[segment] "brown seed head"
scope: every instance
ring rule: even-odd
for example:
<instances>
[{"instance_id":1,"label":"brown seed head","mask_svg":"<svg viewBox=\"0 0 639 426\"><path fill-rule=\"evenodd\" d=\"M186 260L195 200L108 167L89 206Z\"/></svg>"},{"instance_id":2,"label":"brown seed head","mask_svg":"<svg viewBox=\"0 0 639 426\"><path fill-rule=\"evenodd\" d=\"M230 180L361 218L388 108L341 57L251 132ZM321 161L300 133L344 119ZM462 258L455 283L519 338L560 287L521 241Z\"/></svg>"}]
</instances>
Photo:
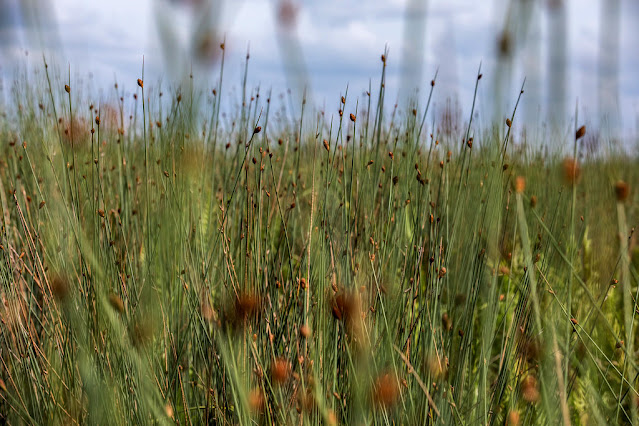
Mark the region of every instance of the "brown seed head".
<instances>
[{"instance_id":1,"label":"brown seed head","mask_svg":"<svg viewBox=\"0 0 639 426\"><path fill-rule=\"evenodd\" d=\"M66 93L70 93L70 86L68 85L66 85L64 86Z\"/></svg>"},{"instance_id":2,"label":"brown seed head","mask_svg":"<svg viewBox=\"0 0 639 426\"><path fill-rule=\"evenodd\" d=\"M512 125L512 121L508 118L506 118L506 124L508 128L509 126L509 129Z\"/></svg>"},{"instance_id":3,"label":"brown seed head","mask_svg":"<svg viewBox=\"0 0 639 426\"><path fill-rule=\"evenodd\" d=\"M375 381L373 388L373 395L372 395L374 404L380 407L389 408L397 402L399 395L399 389L396 378L388 372L379 376Z\"/></svg>"},{"instance_id":4,"label":"brown seed head","mask_svg":"<svg viewBox=\"0 0 639 426\"><path fill-rule=\"evenodd\" d=\"M356 121L356 117L355 115L351 113L350 115L350 119L353 123L354 122Z\"/></svg>"},{"instance_id":5,"label":"brown seed head","mask_svg":"<svg viewBox=\"0 0 639 426\"><path fill-rule=\"evenodd\" d=\"M507 426L519 426L520 422L520 416L519 412L515 410L511 410L508 415L507 423Z\"/></svg>"},{"instance_id":6,"label":"brown seed head","mask_svg":"<svg viewBox=\"0 0 639 426\"><path fill-rule=\"evenodd\" d=\"M284 384L288 379L290 372L290 365L285 359L281 358L276 358L273 363L271 367L271 376L273 380L276 384Z\"/></svg>"},{"instance_id":7,"label":"brown seed head","mask_svg":"<svg viewBox=\"0 0 639 426\"><path fill-rule=\"evenodd\" d=\"M263 412L265 404L265 400L263 392L260 388L253 388L249 393L248 400L249 406L252 412L259 413Z\"/></svg>"},{"instance_id":8,"label":"brown seed head","mask_svg":"<svg viewBox=\"0 0 639 426\"><path fill-rule=\"evenodd\" d=\"M450 331L452 328L452 322L449 316L445 311L442 315L442 328L446 331Z\"/></svg>"},{"instance_id":9,"label":"brown seed head","mask_svg":"<svg viewBox=\"0 0 639 426\"><path fill-rule=\"evenodd\" d=\"M138 86L142 88L143 88L143 80L138 78L137 81Z\"/></svg>"},{"instance_id":10,"label":"brown seed head","mask_svg":"<svg viewBox=\"0 0 639 426\"><path fill-rule=\"evenodd\" d=\"M575 139L577 140L581 138L585 135L586 131L586 129L585 125L582 125L576 132Z\"/></svg>"},{"instance_id":11,"label":"brown seed head","mask_svg":"<svg viewBox=\"0 0 639 426\"><path fill-rule=\"evenodd\" d=\"M300 328L300 334L305 338L309 338L311 335L311 330L309 326L307 325L302 325Z\"/></svg>"},{"instance_id":12,"label":"brown seed head","mask_svg":"<svg viewBox=\"0 0 639 426\"><path fill-rule=\"evenodd\" d=\"M56 299L61 301L65 299L69 292L69 285L67 280L57 275L51 280L50 285L51 291L53 295Z\"/></svg>"},{"instance_id":13,"label":"brown seed head","mask_svg":"<svg viewBox=\"0 0 639 426\"><path fill-rule=\"evenodd\" d=\"M440 279L444 277L445 276L447 272L446 267L442 266L439 271L438 276Z\"/></svg>"},{"instance_id":14,"label":"brown seed head","mask_svg":"<svg viewBox=\"0 0 639 426\"><path fill-rule=\"evenodd\" d=\"M623 202L628 198L629 194L630 191L629 186L625 181L620 180L615 183L615 191L616 197L618 202Z\"/></svg>"},{"instance_id":15,"label":"brown seed head","mask_svg":"<svg viewBox=\"0 0 639 426\"><path fill-rule=\"evenodd\" d=\"M124 311L124 305L122 299L118 296L114 294L110 294L109 297L109 302L113 308L114 309L119 313L122 314Z\"/></svg>"},{"instance_id":16,"label":"brown seed head","mask_svg":"<svg viewBox=\"0 0 639 426\"><path fill-rule=\"evenodd\" d=\"M539 394L537 379L533 376L530 375L523 379L521 386L521 390L522 396L524 400L530 403L534 403L538 401L540 397L540 392Z\"/></svg>"},{"instance_id":17,"label":"brown seed head","mask_svg":"<svg viewBox=\"0 0 639 426\"><path fill-rule=\"evenodd\" d=\"M574 185L578 180L580 176L580 168L577 162L574 158L570 158L563 159L562 165L563 173L563 177L566 184L570 185Z\"/></svg>"},{"instance_id":18,"label":"brown seed head","mask_svg":"<svg viewBox=\"0 0 639 426\"><path fill-rule=\"evenodd\" d=\"M325 138L323 141L324 148L325 148L327 152L330 152L330 146L327 140Z\"/></svg>"},{"instance_id":19,"label":"brown seed head","mask_svg":"<svg viewBox=\"0 0 639 426\"><path fill-rule=\"evenodd\" d=\"M536 196L534 194L530 199L530 204L531 208L535 208L537 204L538 200Z\"/></svg>"},{"instance_id":20,"label":"brown seed head","mask_svg":"<svg viewBox=\"0 0 639 426\"><path fill-rule=\"evenodd\" d=\"M526 179L522 176L517 176L515 180L515 191L519 194L523 193L525 189L526 183Z\"/></svg>"},{"instance_id":21,"label":"brown seed head","mask_svg":"<svg viewBox=\"0 0 639 426\"><path fill-rule=\"evenodd\" d=\"M262 129L261 126L257 126L257 128L256 126L253 133L256 134L260 133Z\"/></svg>"}]
</instances>

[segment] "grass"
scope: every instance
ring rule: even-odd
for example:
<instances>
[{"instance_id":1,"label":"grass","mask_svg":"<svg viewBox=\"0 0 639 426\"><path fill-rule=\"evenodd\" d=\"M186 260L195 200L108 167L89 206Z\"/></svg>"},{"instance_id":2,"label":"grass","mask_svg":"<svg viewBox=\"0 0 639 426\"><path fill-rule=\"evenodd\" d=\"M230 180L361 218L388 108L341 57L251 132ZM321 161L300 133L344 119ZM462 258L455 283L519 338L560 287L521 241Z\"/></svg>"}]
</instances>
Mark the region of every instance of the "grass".
<instances>
[{"instance_id":1,"label":"grass","mask_svg":"<svg viewBox=\"0 0 639 426\"><path fill-rule=\"evenodd\" d=\"M385 56L379 92L354 99L347 89L330 111L318 112L303 103L298 118L268 94L244 85L237 107L224 112L222 77L208 95L192 87L165 94L139 80L132 99L117 87L99 103L45 66L40 74L26 75L14 85L13 99L0 122L1 304L0 311L0 419L9 423L352 424L611 424L637 421L636 325L639 255L634 234L639 202L633 183L639 182L638 159L610 146L596 152L585 148L580 134L557 144L525 143L514 106L508 121L483 130L471 122L458 131L428 123L430 100L385 114Z\"/></svg>"}]
</instances>

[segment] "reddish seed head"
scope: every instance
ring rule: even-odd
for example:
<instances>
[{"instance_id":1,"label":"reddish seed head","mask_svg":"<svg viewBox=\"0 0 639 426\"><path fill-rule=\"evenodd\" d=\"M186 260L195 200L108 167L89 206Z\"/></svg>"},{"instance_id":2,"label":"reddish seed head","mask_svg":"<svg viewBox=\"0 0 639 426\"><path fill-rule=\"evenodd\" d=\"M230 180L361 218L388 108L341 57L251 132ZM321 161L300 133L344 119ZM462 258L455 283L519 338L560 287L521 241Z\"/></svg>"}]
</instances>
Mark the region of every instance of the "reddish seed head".
<instances>
[{"instance_id":1,"label":"reddish seed head","mask_svg":"<svg viewBox=\"0 0 639 426\"><path fill-rule=\"evenodd\" d=\"M260 133L262 129L261 126L257 126L257 128L256 126L253 133L256 134Z\"/></svg>"},{"instance_id":2,"label":"reddish seed head","mask_svg":"<svg viewBox=\"0 0 639 426\"><path fill-rule=\"evenodd\" d=\"M580 177L580 170L579 166L577 162L574 158L565 158L562 163L563 175L565 183L569 185L574 185Z\"/></svg>"},{"instance_id":3,"label":"reddish seed head","mask_svg":"<svg viewBox=\"0 0 639 426\"><path fill-rule=\"evenodd\" d=\"M506 120L506 125L510 128L512 126L512 122L508 117Z\"/></svg>"},{"instance_id":4,"label":"reddish seed head","mask_svg":"<svg viewBox=\"0 0 639 426\"><path fill-rule=\"evenodd\" d=\"M137 83L139 87L143 88L143 80L141 79L137 79Z\"/></svg>"},{"instance_id":5,"label":"reddish seed head","mask_svg":"<svg viewBox=\"0 0 639 426\"><path fill-rule=\"evenodd\" d=\"M511 410L508 415L507 424L507 426L519 426L520 422L520 416L519 412L515 410Z\"/></svg>"},{"instance_id":6,"label":"reddish seed head","mask_svg":"<svg viewBox=\"0 0 639 426\"><path fill-rule=\"evenodd\" d=\"M289 363L285 359L281 358L276 358L273 363L271 367L271 376L273 380L276 384L284 384L287 380L289 376L290 368Z\"/></svg>"},{"instance_id":7,"label":"reddish seed head","mask_svg":"<svg viewBox=\"0 0 639 426\"><path fill-rule=\"evenodd\" d=\"M356 121L356 117L355 115L351 113L350 115L350 119L353 123L354 122Z\"/></svg>"},{"instance_id":8,"label":"reddish seed head","mask_svg":"<svg viewBox=\"0 0 639 426\"><path fill-rule=\"evenodd\" d=\"M615 191L616 197L619 202L623 202L628 198L630 190L629 185L625 182L621 180L620 180L615 183Z\"/></svg>"},{"instance_id":9,"label":"reddish seed head","mask_svg":"<svg viewBox=\"0 0 639 426\"><path fill-rule=\"evenodd\" d=\"M530 375L523 379L521 384L521 388L522 396L524 400L530 403L534 403L538 401L540 397L540 392L539 394L537 379L533 376Z\"/></svg>"},{"instance_id":10,"label":"reddish seed head","mask_svg":"<svg viewBox=\"0 0 639 426\"><path fill-rule=\"evenodd\" d=\"M305 338L309 338L311 334L311 330L309 326L307 325L302 325L300 328L300 334Z\"/></svg>"},{"instance_id":11,"label":"reddish seed head","mask_svg":"<svg viewBox=\"0 0 639 426\"><path fill-rule=\"evenodd\" d=\"M248 400L249 406L252 412L259 413L263 412L265 403L264 395L260 388L253 388L249 393Z\"/></svg>"},{"instance_id":12,"label":"reddish seed head","mask_svg":"<svg viewBox=\"0 0 639 426\"><path fill-rule=\"evenodd\" d=\"M399 388L395 379L394 375L387 373L379 376L375 381L373 388L373 400L376 405L387 408L391 407L397 402L399 395Z\"/></svg>"},{"instance_id":13,"label":"reddish seed head","mask_svg":"<svg viewBox=\"0 0 639 426\"><path fill-rule=\"evenodd\" d=\"M522 176L517 176L515 180L515 191L520 194L524 192L526 184L526 179Z\"/></svg>"}]
</instances>

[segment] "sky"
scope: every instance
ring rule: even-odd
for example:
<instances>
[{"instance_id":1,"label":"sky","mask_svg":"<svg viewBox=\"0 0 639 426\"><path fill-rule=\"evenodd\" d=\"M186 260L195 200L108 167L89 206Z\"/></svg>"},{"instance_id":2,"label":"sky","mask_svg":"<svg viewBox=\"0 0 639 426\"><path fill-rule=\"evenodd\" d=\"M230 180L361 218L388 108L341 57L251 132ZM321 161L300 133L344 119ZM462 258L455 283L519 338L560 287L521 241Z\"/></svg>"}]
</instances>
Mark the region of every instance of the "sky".
<instances>
[{"instance_id":1,"label":"sky","mask_svg":"<svg viewBox=\"0 0 639 426\"><path fill-rule=\"evenodd\" d=\"M295 24L283 29L274 0L227 1L207 15L195 6L176 6L177 0L112 0L105 2L74 0L53 0L48 5L42 0L0 0L0 66L6 91L16 66L41 67L41 47L64 68L70 67L72 76L85 80L90 78L93 87L107 89L116 81L134 91L136 79L141 76L143 55L146 82L178 80L181 70L192 70L199 80L213 86L219 75L219 63L214 60L207 66L198 66L186 51L195 27L214 20L210 45L215 57L220 40L225 39L226 62L224 83L228 89L240 87L246 52L250 49L249 84L279 93L296 84L295 78L288 78L285 63L290 63L290 52L300 51L314 103L320 107L333 108L348 85L349 93L360 95L370 87L378 87L381 71L380 55L388 48L387 99L397 100L402 87L402 63L420 62L412 77L420 87L419 100L424 103L433 76L438 72L433 111L441 110L448 98L457 99L464 115L470 111L478 68L481 64L484 77L479 88L477 109L485 120L494 115L509 116L525 77L527 84L521 107L527 120L542 123L548 119L548 62L551 33L547 10L552 0L529 1L534 7L524 15L533 17L524 29L521 19L508 17L512 10L508 0L428 0L425 9L419 9L420 0L368 0L364 2L344 0L300 1L296 2ZM566 99L562 109L567 121L573 119L576 103L582 116L597 120L601 95L597 76L601 66L599 26L603 0L566 0ZM639 6L634 0L620 0L622 11L619 26L620 44L618 84L618 126L624 134L636 132L639 110L638 48L639 34L635 24L639 19ZM527 43L516 45L510 77L497 67L497 41L504 25L511 25L514 33L527 33ZM35 33L17 5L30 1L38 6L39 31ZM412 17L423 11L425 19L404 39L406 7L412 8ZM420 40L420 34L424 36L424 44L410 45ZM496 107L495 96L502 100Z\"/></svg>"}]
</instances>

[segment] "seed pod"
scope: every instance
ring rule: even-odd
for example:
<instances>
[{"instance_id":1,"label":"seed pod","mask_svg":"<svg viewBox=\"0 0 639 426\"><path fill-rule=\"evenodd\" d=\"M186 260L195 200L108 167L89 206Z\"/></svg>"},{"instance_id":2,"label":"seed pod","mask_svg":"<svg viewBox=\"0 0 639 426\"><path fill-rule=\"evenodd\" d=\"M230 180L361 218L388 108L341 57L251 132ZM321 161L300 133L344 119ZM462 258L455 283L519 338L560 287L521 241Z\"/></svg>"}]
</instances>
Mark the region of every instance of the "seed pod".
<instances>
[{"instance_id":1,"label":"seed pod","mask_svg":"<svg viewBox=\"0 0 639 426\"><path fill-rule=\"evenodd\" d=\"M508 118L506 118L506 125L510 128L512 125L512 121Z\"/></svg>"},{"instance_id":2,"label":"seed pod","mask_svg":"<svg viewBox=\"0 0 639 426\"><path fill-rule=\"evenodd\" d=\"M256 134L260 133L262 129L261 126L257 126L257 128L256 126L253 133Z\"/></svg>"},{"instance_id":3,"label":"seed pod","mask_svg":"<svg viewBox=\"0 0 639 426\"><path fill-rule=\"evenodd\" d=\"M353 123L354 122L356 121L356 117L355 115L351 113L350 115L350 119Z\"/></svg>"},{"instance_id":4,"label":"seed pod","mask_svg":"<svg viewBox=\"0 0 639 426\"><path fill-rule=\"evenodd\" d=\"M143 88L143 80L141 79L137 79L137 83L139 87Z\"/></svg>"},{"instance_id":5,"label":"seed pod","mask_svg":"<svg viewBox=\"0 0 639 426\"><path fill-rule=\"evenodd\" d=\"M70 93L70 86L68 85L66 85L64 86L66 93Z\"/></svg>"}]
</instances>

